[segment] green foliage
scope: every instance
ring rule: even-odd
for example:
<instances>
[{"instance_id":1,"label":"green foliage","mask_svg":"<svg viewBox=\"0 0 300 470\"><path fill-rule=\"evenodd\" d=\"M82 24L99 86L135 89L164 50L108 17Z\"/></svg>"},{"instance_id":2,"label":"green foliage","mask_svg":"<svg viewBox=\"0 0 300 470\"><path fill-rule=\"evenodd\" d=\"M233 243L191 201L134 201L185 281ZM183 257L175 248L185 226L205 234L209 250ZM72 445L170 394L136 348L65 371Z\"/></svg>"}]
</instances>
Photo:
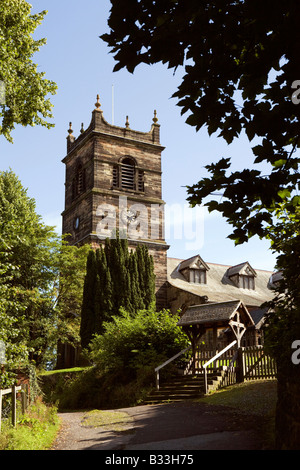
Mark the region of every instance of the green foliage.
<instances>
[{"instance_id":1,"label":"green foliage","mask_svg":"<svg viewBox=\"0 0 300 470\"><path fill-rule=\"evenodd\" d=\"M52 117L50 100L46 97L49 93L53 95L57 91L55 83L44 78L45 73L37 70L37 66L32 59L35 53L39 51L40 47L46 43L45 39L34 40L32 36L37 27L41 23L47 12L31 15L31 6L26 0L2 0L0 6L0 79L4 84L5 90L4 97L0 101L0 134L4 135L6 139L12 142L11 133L17 123L26 126L42 125L49 128L54 126L46 120Z\"/></svg>"},{"instance_id":2,"label":"green foliage","mask_svg":"<svg viewBox=\"0 0 300 470\"><path fill-rule=\"evenodd\" d=\"M92 361L105 371L125 370L129 373L136 374L137 370L142 369L147 366L156 366L160 363L165 361L186 347L188 343L188 340L181 328L177 326L178 318L175 314L173 317L167 309L157 313L153 308L149 310L141 310L133 314L122 310L119 316L113 317L112 321L104 324L105 330L104 334L95 336L91 343L91 351L90 356Z\"/></svg>"},{"instance_id":3,"label":"green foliage","mask_svg":"<svg viewBox=\"0 0 300 470\"><path fill-rule=\"evenodd\" d=\"M293 82L299 78L298 52L295 46L299 41L298 6L295 1L247 0L206 2L178 0L166 0L159 2L132 0L121 5L117 0L111 0L112 6L109 19L110 32L101 36L111 49L116 61L115 71L125 67L131 72L141 63L151 64L162 62L170 68L185 67L185 74L174 96L183 114L188 114L187 123L198 130L206 125L209 135L216 134L229 144L245 132L250 142L256 140L253 149L253 164L265 164L254 169L230 172L230 159L223 159L206 167L208 176L203 172L198 183L187 187L188 199L191 205L202 204L208 196L207 209L220 211L234 229L231 237L238 245L254 235L265 236L269 225L274 223L272 216L281 203L283 197L297 187L299 158L294 152L299 146L299 124L300 108L292 102ZM211 193L223 193L222 201L215 200Z\"/></svg>"},{"instance_id":4,"label":"green foliage","mask_svg":"<svg viewBox=\"0 0 300 470\"><path fill-rule=\"evenodd\" d=\"M33 362L38 366L45 366L48 361L53 361L53 353L59 338L73 342L79 340L79 316L81 304L87 248L70 247L55 233L54 228L44 225L35 210L35 201L29 197L16 175L12 171L0 172L0 302L0 340L4 342L6 347L6 372L29 361ZM73 316L69 319L71 310Z\"/></svg>"},{"instance_id":5,"label":"green foliage","mask_svg":"<svg viewBox=\"0 0 300 470\"><path fill-rule=\"evenodd\" d=\"M270 312L265 333L265 344L269 351L277 360L279 366L294 379L300 382L299 365L293 364L291 358L293 350L292 343L300 338L300 293L299 289L300 271L300 208L296 209L295 213L291 214L286 209L288 204L283 204L282 210L277 212L278 224L270 230L268 237L271 240L272 248L278 254L277 263L277 268L282 274L282 279L276 288L276 294L274 300L268 304Z\"/></svg>"},{"instance_id":6,"label":"green foliage","mask_svg":"<svg viewBox=\"0 0 300 470\"><path fill-rule=\"evenodd\" d=\"M153 387L155 378L152 367L146 367L137 371L135 379L126 370L113 372L113 371L104 372L97 367L92 367L85 370L75 372L63 370L54 371L43 377L42 383L42 387L47 403L55 403L59 410L90 409L110 409L133 406L141 403L143 399Z\"/></svg>"},{"instance_id":7,"label":"green foliage","mask_svg":"<svg viewBox=\"0 0 300 470\"><path fill-rule=\"evenodd\" d=\"M149 308L155 304L155 281L153 261L145 245L138 245L135 251L129 251L127 239L120 239L118 235L116 238L106 239L105 244L95 251L91 250L87 258L86 275L84 283L83 299L81 313L81 324L80 328L81 344L83 348L87 348L94 334L103 334L103 323L108 321L123 308L132 313L144 308Z\"/></svg>"},{"instance_id":8,"label":"green foliage","mask_svg":"<svg viewBox=\"0 0 300 470\"><path fill-rule=\"evenodd\" d=\"M50 448L56 436L60 426L60 422L58 417L56 408L53 406L47 407L39 400L32 404L26 413L18 420L16 428L6 428L0 435L0 450L45 450Z\"/></svg>"},{"instance_id":9,"label":"green foliage","mask_svg":"<svg viewBox=\"0 0 300 470\"><path fill-rule=\"evenodd\" d=\"M95 365L84 370L72 370L51 371L41 376L41 386L47 403L55 403L60 410L71 409L87 409L94 408L109 409L136 405L142 402L154 385L155 379L154 368L186 347L188 340L181 328L177 326L178 316L171 316L169 311L165 310L157 313L153 308L149 310L141 310L132 315L121 308L121 313L103 324L104 334L94 336L89 354L89 358Z\"/></svg>"}]
</instances>

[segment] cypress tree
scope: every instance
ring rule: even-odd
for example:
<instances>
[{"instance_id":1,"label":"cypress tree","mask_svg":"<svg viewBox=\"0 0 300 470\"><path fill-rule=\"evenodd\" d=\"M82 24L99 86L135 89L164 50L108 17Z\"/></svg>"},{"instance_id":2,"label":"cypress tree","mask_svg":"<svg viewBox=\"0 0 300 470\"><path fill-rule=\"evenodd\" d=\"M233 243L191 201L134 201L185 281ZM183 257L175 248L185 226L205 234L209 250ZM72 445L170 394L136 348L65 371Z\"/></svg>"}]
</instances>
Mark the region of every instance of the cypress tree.
<instances>
[{"instance_id":1,"label":"cypress tree","mask_svg":"<svg viewBox=\"0 0 300 470\"><path fill-rule=\"evenodd\" d=\"M96 261L96 257L95 253L92 249L88 254L87 259L86 274L84 283L83 298L81 312L81 319L80 332L81 344L82 348L86 348L91 340L93 335L95 331L95 312L94 308L95 300L95 293L97 270Z\"/></svg>"},{"instance_id":2,"label":"cypress tree","mask_svg":"<svg viewBox=\"0 0 300 470\"><path fill-rule=\"evenodd\" d=\"M136 250L137 260L137 264L139 276L139 283L142 297L145 308L149 308L151 306L155 303L155 283L154 266L153 257L149 253L148 249L146 245L139 244Z\"/></svg>"},{"instance_id":3,"label":"cypress tree","mask_svg":"<svg viewBox=\"0 0 300 470\"><path fill-rule=\"evenodd\" d=\"M111 277L110 272L108 266L105 250L102 246L96 250L97 270L97 276L98 282L96 287L95 298L96 306L95 310L97 325L97 329L96 333L103 333L103 327L102 329L103 322L109 320L113 312L113 295Z\"/></svg>"},{"instance_id":4,"label":"cypress tree","mask_svg":"<svg viewBox=\"0 0 300 470\"><path fill-rule=\"evenodd\" d=\"M87 260L87 269L84 286L80 332L82 348L87 348L94 334L103 334L103 323L110 320L113 315L118 315L121 307L133 314L139 310L147 309L155 305L155 280L153 258L149 255L148 248L140 243L134 251L129 252L127 239L120 239L118 235L113 239L106 239L103 247L89 252Z\"/></svg>"},{"instance_id":5,"label":"cypress tree","mask_svg":"<svg viewBox=\"0 0 300 470\"><path fill-rule=\"evenodd\" d=\"M128 262L128 269L130 284L129 288L129 292L131 303L131 312L133 313L138 310L141 310L145 308L140 282L140 278L138 270L137 253L132 251L131 251Z\"/></svg>"}]
</instances>

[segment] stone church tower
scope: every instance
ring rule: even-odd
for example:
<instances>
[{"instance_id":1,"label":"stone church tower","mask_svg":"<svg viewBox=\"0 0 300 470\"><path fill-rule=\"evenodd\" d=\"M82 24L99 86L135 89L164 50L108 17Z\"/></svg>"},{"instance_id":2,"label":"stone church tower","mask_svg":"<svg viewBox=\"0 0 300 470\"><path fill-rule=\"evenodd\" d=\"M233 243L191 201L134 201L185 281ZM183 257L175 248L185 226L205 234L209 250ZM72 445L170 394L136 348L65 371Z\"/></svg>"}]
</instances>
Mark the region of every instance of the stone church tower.
<instances>
[{"instance_id":1,"label":"stone church tower","mask_svg":"<svg viewBox=\"0 0 300 470\"><path fill-rule=\"evenodd\" d=\"M67 154L63 161L66 167L65 184L65 208L63 212L63 234L69 234L69 243L74 244L88 243L96 249L107 236L114 236L117 230L120 237L126 237L130 248L134 249L138 243L146 244L154 260L156 279L157 308L167 307L167 245L164 238L164 203L162 199L161 164L161 154L164 148L160 143L160 130L155 111L151 130L145 133L130 129L127 116L125 128L111 125L104 119L98 95L90 125L85 131L82 126L80 135L75 139L71 122L67 142Z\"/></svg>"}]
</instances>

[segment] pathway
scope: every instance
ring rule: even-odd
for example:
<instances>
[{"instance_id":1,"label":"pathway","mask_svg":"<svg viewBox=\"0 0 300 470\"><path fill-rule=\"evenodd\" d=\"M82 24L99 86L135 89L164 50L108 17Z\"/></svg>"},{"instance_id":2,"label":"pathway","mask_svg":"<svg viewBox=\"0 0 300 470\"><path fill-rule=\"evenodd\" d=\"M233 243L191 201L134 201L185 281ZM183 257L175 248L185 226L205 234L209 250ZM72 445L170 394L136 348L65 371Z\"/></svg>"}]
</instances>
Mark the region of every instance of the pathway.
<instances>
[{"instance_id":1,"label":"pathway","mask_svg":"<svg viewBox=\"0 0 300 470\"><path fill-rule=\"evenodd\" d=\"M63 427L52 449L59 450L255 450L265 448L258 433L262 423L258 416L248 416L230 411L224 407L193 402L191 399L184 402L164 404L139 406L117 410L128 413L133 419L133 423L127 425L121 432L114 432L100 427L94 428L82 426L81 422L85 414L85 412L61 413Z\"/></svg>"}]
</instances>

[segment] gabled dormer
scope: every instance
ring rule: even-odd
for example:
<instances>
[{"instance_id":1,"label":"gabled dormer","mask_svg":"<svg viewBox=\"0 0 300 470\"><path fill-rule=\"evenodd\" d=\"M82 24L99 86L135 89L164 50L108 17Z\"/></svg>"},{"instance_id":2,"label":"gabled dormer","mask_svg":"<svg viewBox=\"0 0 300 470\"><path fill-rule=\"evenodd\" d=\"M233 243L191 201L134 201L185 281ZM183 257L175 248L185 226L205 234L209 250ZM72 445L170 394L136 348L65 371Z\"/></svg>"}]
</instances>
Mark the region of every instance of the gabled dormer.
<instances>
[{"instance_id":1,"label":"gabled dormer","mask_svg":"<svg viewBox=\"0 0 300 470\"><path fill-rule=\"evenodd\" d=\"M275 272L271 275L269 280L268 287L271 289L275 289L278 287L279 287L281 280L282 282L283 276L283 275L281 271L276 271L278 272Z\"/></svg>"},{"instance_id":2,"label":"gabled dormer","mask_svg":"<svg viewBox=\"0 0 300 470\"><path fill-rule=\"evenodd\" d=\"M185 278L188 282L198 284L207 284L207 272L210 268L208 266L199 255L195 256L181 262L177 269Z\"/></svg>"},{"instance_id":3,"label":"gabled dormer","mask_svg":"<svg viewBox=\"0 0 300 470\"><path fill-rule=\"evenodd\" d=\"M245 289L255 290L255 278L257 275L255 270L251 266L247 261L238 265L230 267L227 272L228 277L233 283L237 287Z\"/></svg>"}]
</instances>

